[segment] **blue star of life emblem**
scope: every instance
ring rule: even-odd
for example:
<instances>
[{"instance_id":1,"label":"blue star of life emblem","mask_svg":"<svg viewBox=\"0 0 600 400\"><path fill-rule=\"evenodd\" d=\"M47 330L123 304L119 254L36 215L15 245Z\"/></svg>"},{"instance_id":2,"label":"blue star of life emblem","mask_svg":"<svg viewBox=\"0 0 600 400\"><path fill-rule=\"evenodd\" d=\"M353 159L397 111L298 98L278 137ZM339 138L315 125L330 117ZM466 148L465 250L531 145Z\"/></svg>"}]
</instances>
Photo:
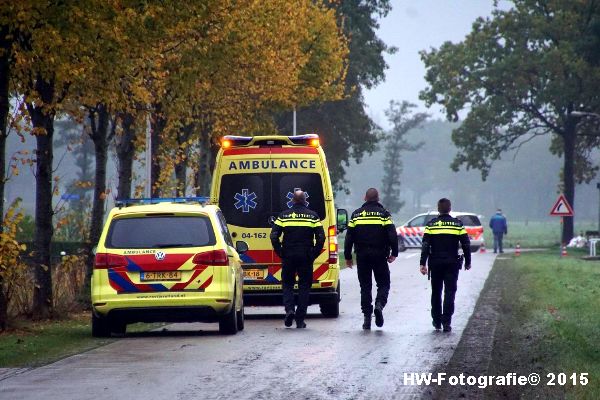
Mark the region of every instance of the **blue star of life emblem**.
<instances>
[{"instance_id":1,"label":"blue star of life emblem","mask_svg":"<svg viewBox=\"0 0 600 400\"><path fill-rule=\"evenodd\" d=\"M295 189L291 192L288 192L286 196L286 197L289 201L286 203L289 209L290 208L293 206L293 198L294 194L293 194L295 191L302 190L301 188L293 188ZM305 192L306 199L310 198L308 192ZM306 201L306 205L308 208L309 203L310 202Z\"/></svg>"},{"instance_id":2,"label":"blue star of life emblem","mask_svg":"<svg viewBox=\"0 0 600 400\"><path fill-rule=\"evenodd\" d=\"M236 201L234 205L237 210L241 208L243 213L249 213L251 209L255 209L258 203L254 200L258 197L254 192L250 193L248 189L242 189L242 193L236 193L234 197Z\"/></svg>"}]
</instances>

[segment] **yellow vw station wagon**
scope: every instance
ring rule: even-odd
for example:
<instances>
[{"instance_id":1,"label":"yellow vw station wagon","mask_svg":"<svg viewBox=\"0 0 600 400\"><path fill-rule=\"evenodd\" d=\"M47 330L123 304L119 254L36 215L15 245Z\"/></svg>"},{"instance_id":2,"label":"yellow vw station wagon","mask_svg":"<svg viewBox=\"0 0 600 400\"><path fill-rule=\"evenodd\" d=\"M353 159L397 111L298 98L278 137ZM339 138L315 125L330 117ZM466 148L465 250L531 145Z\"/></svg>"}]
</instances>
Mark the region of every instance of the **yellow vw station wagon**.
<instances>
[{"instance_id":1,"label":"yellow vw station wagon","mask_svg":"<svg viewBox=\"0 0 600 400\"><path fill-rule=\"evenodd\" d=\"M136 199L119 201L109 214L96 250L95 261L91 283L92 315L92 335L98 337L107 337L112 333L124 334L128 323L143 322L219 322L219 332L232 335L244 328L243 293L243 277L240 255L248 250L246 242L239 241L234 245L221 210L216 205L206 205L207 198L196 198Z\"/></svg>"}]
</instances>

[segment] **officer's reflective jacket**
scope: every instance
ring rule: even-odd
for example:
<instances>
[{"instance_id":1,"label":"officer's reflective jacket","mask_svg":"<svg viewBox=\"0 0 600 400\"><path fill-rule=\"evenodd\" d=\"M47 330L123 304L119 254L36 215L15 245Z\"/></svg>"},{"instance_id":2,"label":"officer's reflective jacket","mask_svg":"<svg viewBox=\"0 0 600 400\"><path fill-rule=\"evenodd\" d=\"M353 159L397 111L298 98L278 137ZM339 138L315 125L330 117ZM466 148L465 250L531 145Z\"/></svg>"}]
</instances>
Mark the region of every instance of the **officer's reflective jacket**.
<instances>
[{"instance_id":1,"label":"officer's reflective jacket","mask_svg":"<svg viewBox=\"0 0 600 400\"><path fill-rule=\"evenodd\" d=\"M469 237L461 221L452 217L448 214L442 214L427 223L424 232L422 243L422 248L420 261L420 265L424 265L429 257L430 263L452 263L457 261L459 245L462 247L465 259L465 264L470 266L471 262L470 242Z\"/></svg>"},{"instance_id":2,"label":"officer's reflective jacket","mask_svg":"<svg viewBox=\"0 0 600 400\"><path fill-rule=\"evenodd\" d=\"M390 254L396 257L398 254L398 240L396 230L390 214L381 204L375 201L363 203L362 207L354 211L348 224L348 228L345 240L344 255L346 260L352 260L352 247L354 246L357 253L368 253L388 257Z\"/></svg>"},{"instance_id":3,"label":"officer's reflective jacket","mask_svg":"<svg viewBox=\"0 0 600 400\"><path fill-rule=\"evenodd\" d=\"M317 213L300 204L294 204L291 208L280 213L275 221L271 231L270 238L274 249L278 256L282 257L282 246L284 251L287 249L299 248L310 249L314 258L318 255L322 250L325 240L324 230ZM282 242L281 243L279 237L283 234Z\"/></svg>"}]
</instances>

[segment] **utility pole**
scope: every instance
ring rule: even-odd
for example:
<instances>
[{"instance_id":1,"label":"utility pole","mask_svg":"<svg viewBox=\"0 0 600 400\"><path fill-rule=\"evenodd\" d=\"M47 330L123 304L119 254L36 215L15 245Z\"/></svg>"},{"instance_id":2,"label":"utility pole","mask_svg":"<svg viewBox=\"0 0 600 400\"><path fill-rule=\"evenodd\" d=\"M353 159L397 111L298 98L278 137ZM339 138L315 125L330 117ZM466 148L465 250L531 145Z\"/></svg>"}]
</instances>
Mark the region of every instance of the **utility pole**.
<instances>
[{"instance_id":1,"label":"utility pole","mask_svg":"<svg viewBox=\"0 0 600 400\"><path fill-rule=\"evenodd\" d=\"M297 128L296 111L296 107L294 107L293 112L293 135L296 135L297 133Z\"/></svg>"}]
</instances>

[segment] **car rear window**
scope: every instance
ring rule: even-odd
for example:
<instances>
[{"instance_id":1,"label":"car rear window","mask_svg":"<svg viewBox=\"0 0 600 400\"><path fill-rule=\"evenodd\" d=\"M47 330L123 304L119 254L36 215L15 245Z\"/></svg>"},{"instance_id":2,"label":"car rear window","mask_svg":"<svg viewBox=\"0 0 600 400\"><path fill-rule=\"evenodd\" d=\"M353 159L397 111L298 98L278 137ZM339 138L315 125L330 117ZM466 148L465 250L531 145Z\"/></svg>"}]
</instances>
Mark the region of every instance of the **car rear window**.
<instances>
[{"instance_id":1,"label":"car rear window","mask_svg":"<svg viewBox=\"0 0 600 400\"><path fill-rule=\"evenodd\" d=\"M276 216L282 211L291 206L291 198L293 191L298 187L307 193L308 208L316 212L321 219L325 219L325 204L323 186L321 176L315 173L251 173L249 174L227 174L222 176L220 185L219 204L228 224L244 227L266 228L270 227L269 219Z\"/></svg>"},{"instance_id":2,"label":"car rear window","mask_svg":"<svg viewBox=\"0 0 600 400\"><path fill-rule=\"evenodd\" d=\"M208 246L216 244L215 235L209 218L204 216L142 216L144 217L122 218L114 219L111 224L105 244L106 248L133 248L138 249L184 247L195 247Z\"/></svg>"},{"instance_id":3,"label":"car rear window","mask_svg":"<svg viewBox=\"0 0 600 400\"><path fill-rule=\"evenodd\" d=\"M462 222L464 226L481 226L481 223L479 219L476 215L461 215L456 217Z\"/></svg>"}]
</instances>

